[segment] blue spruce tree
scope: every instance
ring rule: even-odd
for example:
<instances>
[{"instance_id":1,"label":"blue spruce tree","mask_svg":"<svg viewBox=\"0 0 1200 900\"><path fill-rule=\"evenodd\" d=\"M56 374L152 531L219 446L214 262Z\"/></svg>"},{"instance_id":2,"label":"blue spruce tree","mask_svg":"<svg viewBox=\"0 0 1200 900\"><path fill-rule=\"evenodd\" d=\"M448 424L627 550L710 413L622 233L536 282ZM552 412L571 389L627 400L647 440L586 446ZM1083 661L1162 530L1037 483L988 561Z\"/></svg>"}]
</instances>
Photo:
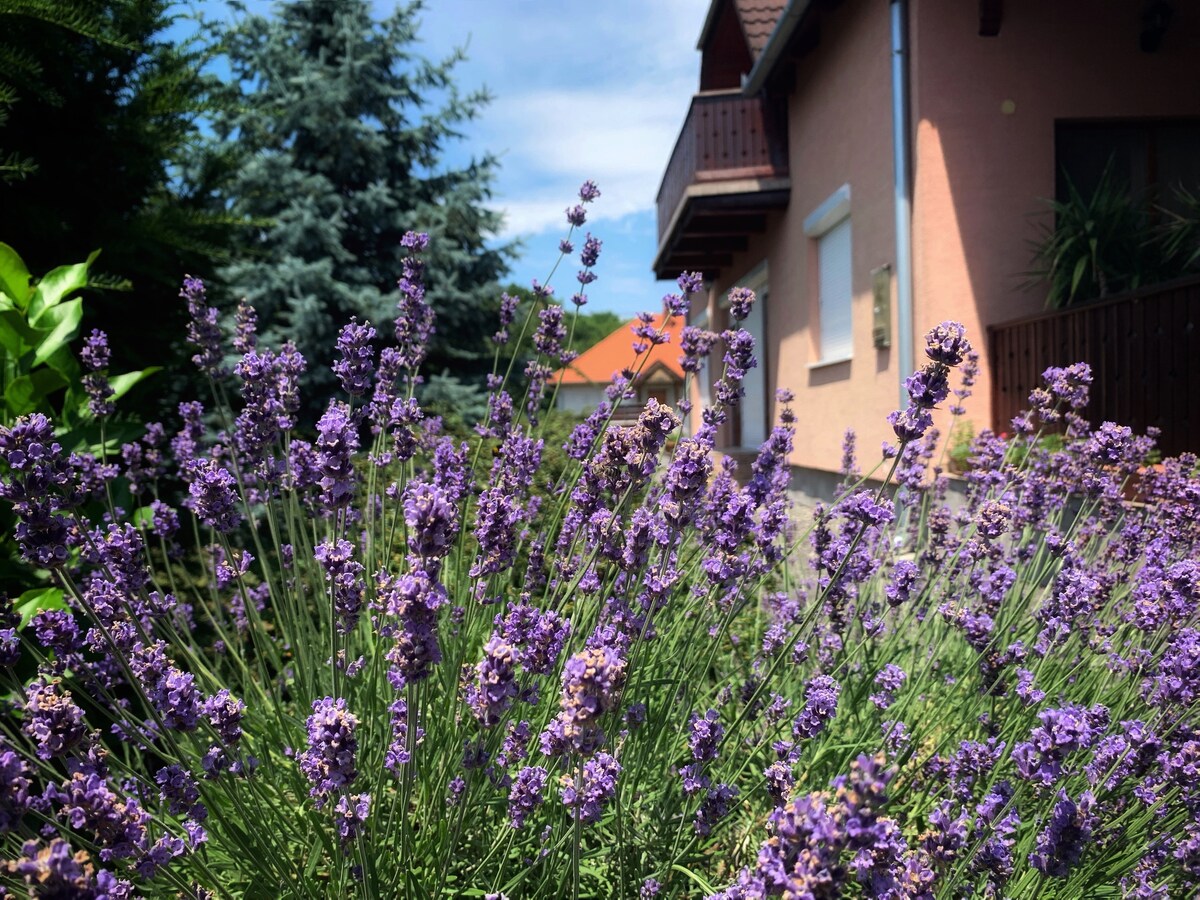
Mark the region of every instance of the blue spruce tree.
<instances>
[{"instance_id":1,"label":"blue spruce tree","mask_svg":"<svg viewBox=\"0 0 1200 900\"><path fill-rule=\"evenodd\" d=\"M490 154L458 166L447 165L446 148L461 137L459 127L477 114L488 98L484 91L461 95L452 77L462 52L436 63L414 54L420 3L402 6L384 21L374 20L367 0L307 0L277 5L271 17L243 15L221 36L238 99L215 117L223 151L235 147L242 159L239 169L214 199L226 210L261 223L236 261L220 269L218 281L230 303L244 297L258 310L261 331L267 341L293 340L310 363L310 388L328 386L337 330L353 315L385 332L395 315L402 235L409 230L430 232L426 294L439 319L425 371L445 372L466 382L479 381L491 366L489 343L499 296L497 280L505 274L514 246L495 244L500 215L487 209L496 162Z\"/></svg>"}]
</instances>

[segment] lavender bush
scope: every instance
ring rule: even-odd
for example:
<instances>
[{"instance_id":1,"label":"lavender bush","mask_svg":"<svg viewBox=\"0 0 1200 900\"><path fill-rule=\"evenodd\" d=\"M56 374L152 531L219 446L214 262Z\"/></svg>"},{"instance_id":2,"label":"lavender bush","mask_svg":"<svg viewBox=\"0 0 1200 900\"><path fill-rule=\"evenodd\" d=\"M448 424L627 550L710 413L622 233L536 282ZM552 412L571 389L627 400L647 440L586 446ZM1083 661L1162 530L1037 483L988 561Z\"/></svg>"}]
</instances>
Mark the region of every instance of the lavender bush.
<instances>
[{"instance_id":1,"label":"lavender bush","mask_svg":"<svg viewBox=\"0 0 1200 900\"><path fill-rule=\"evenodd\" d=\"M1200 878L1200 626L1200 478L1194 456L1140 472L1153 441L1108 422L1093 431L1080 416L1091 376L1083 366L1051 370L1009 441L984 431L972 443L964 496L952 503L931 412L948 403L960 415L978 363L961 326L947 322L932 331L881 463L862 477L848 438L843 488L807 522L794 521L787 493L795 417L782 393L780 420L747 472L714 458L714 440L755 362L753 340L736 326L720 335L685 327L680 349L689 374L710 351L724 360L712 408L671 410L651 400L632 425L610 423L637 371L616 374L605 401L565 442L566 465L548 491L537 488L547 452L538 418L554 391L553 370L570 359L571 318L537 285L538 304L519 322L514 302L503 303L496 338L532 346L525 370L495 371L486 415L472 441L454 440L415 400L425 344L436 322L422 292L424 235L409 235L396 324L347 323L333 371L342 389L307 436L296 427L303 360L293 346L259 347L251 309L239 310L230 345L199 281L184 282L196 360L213 399L183 404L177 433L152 425L115 460L65 454L47 418L34 414L0 431L1 493L18 514L21 552L65 591L67 606L0 623L0 670L9 689L0 734L0 884L15 897L826 897L1190 897ZM586 236L574 305L584 304L601 243ZM665 309L682 316L701 279L684 275ZM567 216L574 233L598 192L589 182ZM641 351L667 339L644 318L632 334ZM739 290L729 303L734 320L747 315L755 298ZM1065 432L1056 450L1039 437L1047 427ZM123 484L136 505L113 505ZM1122 492L1138 477L1138 503Z\"/></svg>"}]
</instances>

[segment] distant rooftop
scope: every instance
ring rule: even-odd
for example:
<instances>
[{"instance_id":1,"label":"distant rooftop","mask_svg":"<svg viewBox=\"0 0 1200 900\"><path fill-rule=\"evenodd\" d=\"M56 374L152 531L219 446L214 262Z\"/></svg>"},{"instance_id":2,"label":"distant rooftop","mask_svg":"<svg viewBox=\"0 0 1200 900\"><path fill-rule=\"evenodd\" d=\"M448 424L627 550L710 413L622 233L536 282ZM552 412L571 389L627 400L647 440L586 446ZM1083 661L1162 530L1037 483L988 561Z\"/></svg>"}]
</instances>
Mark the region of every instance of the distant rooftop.
<instances>
[{"instance_id":1,"label":"distant rooftop","mask_svg":"<svg viewBox=\"0 0 1200 900\"><path fill-rule=\"evenodd\" d=\"M674 317L665 329L670 342L654 346L640 356L634 353L633 344L638 340L630 329L637 321L627 322L583 353L567 366L555 373L551 381L557 381L561 373L564 385L607 384L614 374L626 368L641 369L641 374L647 374L653 369L663 367L680 380L685 376L679 362L679 341L683 323L679 317ZM657 330L663 328L664 316L660 314L653 318L652 325Z\"/></svg>"}]
</instances>

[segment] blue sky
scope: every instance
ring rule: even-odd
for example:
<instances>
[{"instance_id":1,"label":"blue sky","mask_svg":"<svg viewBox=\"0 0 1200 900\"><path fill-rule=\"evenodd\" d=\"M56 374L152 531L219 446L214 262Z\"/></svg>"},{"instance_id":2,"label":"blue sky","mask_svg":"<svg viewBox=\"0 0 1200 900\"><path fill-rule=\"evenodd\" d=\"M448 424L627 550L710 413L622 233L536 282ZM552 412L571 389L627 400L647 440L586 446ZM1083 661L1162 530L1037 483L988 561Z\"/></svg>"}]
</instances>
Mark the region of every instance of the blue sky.
<instances>
[{"instance_id":1,"label":"blue sky","mask_svg":"<svg viewBox=\"0 0 1200 900\"><path fill-rule=\"evenodd\" d=\"M485 86L496 99L465 130L467 139L454 151L466 156L492 152L501 158L494 205L505 214L505 236L525 239L524 256L514 264L511 280L525 284L546 278L566 226L564 212L584 179L594 179L603 194L590 208L587 228L604 242L596 282L589 286L590 310L610 310L629 316L644 309L656 311L671 282L656 282L650 268L656 245L655 194L699 78L699 55L695 47L710 0L447 0L428 0L419 31L422 54L435 60L464 45L469 59L458 67L457 84L465 91ZM574 291L574 266L555 274L556 295L566 298ZM207 17L229 15L221 2L196 3ZM396 3L373 0L377 18L390 14ZM254 11L269 9L270 3L251 2Z\"/></svg>"}]
</instances>

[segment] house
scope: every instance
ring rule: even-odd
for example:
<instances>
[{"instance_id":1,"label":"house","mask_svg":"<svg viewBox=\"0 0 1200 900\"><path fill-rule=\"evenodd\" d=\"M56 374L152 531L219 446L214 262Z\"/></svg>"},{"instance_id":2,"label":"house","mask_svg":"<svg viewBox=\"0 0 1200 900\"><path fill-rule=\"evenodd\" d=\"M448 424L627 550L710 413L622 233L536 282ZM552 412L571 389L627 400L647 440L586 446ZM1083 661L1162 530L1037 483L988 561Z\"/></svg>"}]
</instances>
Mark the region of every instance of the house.
<instances>
[{"instance_id":1,"label":"house","mask_svg":"<svg viewBox=\"0 0 1200 900\"><path fill-rule=\"evenodd\" d=\"M1066 0L712 0L700 33L700 82L662 180L657 202L659 243L653 266L659 279L701 270L709 289L694 301L689 321L719 331L728 324L723 299L734 285L753 287L762 301L744 325L758 338L760 366L742 411L719 436L727 452L745 451L763 438L775 416L774 388L794 390L800 425L792 459L798 487L820 493L840 463L843 428L854 427L865 456L893 437L884 418L903 401L903 380L921 361L921 337L946 318L961 321L984 358L967 416L977 428L998 426L991 416L1012 380L997 379L997 366L1034 352L1008 347L1000 360L989 345L989 326L1042 312L1046 294L1027 289L1036 220L1047 221L1047 198L1062 197L1066 176L1086 190L1110 162L1136 188L1150 182L1200 184L1200 5L1185 2ZM1191 334L1190 354L1174 350L1171 373L1193 390L1189 416L1200 421L1200 357L1197 303L1190 303L1173 326L1164 319L1153 330ZM1094 338L1115 352L1126 339L1149 339L1129 327Z\"/></svg>"},{"instance_id":2,"label":"house","mask_svg":"<svg viewBox=\"0 0 1200 900\"><path fill-rule=\"evenodd\" d=\"M556 406L559 410L588 414L605 398L605 388L610 385L613 375L628 368L636 373L633 383L637 399L624 401L615 418L622 420L635 417L651 397L674 408L683 397L684 372L679 363L679 339L683 323L676 318L666 324L665 329L669 342L653 346L640 355L635 353L634 344L637 340L630 329L636 322L626 323L583 352L571 363L554 373L550 383L557 386ZM664 329L663 315L657 315L650 324L656 331Z\"/></svg>"}]
</instances>

